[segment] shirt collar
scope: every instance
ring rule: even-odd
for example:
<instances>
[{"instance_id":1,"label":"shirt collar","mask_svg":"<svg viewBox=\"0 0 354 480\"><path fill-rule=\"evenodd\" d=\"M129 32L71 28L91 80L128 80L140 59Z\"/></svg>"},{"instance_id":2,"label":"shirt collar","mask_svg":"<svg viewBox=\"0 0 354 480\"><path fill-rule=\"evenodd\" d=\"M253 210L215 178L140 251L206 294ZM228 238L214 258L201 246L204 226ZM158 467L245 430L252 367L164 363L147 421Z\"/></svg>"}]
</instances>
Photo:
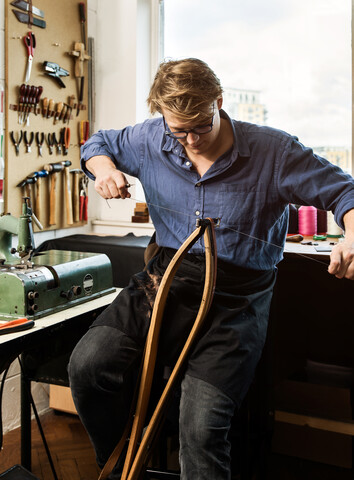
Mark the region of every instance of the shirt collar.
<instances>
[{"instance_id":1,"label":"shirt collar","mask_svg":"<svg viewBox=\"0 0 354 480\"><path fill-rule=\"evenodd\" d=\"M234 139L234 143L233 152L238 153L242 157L250 157L250 151L248 143L240 127L240 123L234 120L231 120L227 113L224 110L220 109L220 117L228 120L231 125L233 132Z\"/></svg>"},{"instance_id":2,"label":"shirt collar","mask_svg":"<svg viewBox=\"0 0 354 480\"><path fill-rule=\"evenodd\" d=\"M236 153L243 157L250 157L250 150L247 141L242 132L238 121L232 121L224 110L220 109L220 116L230 122L233 132L234 139L234 143L233 152ZM164 134L165 138L165 142L162 148L164 152L165 151L171 151L173 150L176 154L184 156L184 147L175 139Z\"/></svg>"}]
</instances>

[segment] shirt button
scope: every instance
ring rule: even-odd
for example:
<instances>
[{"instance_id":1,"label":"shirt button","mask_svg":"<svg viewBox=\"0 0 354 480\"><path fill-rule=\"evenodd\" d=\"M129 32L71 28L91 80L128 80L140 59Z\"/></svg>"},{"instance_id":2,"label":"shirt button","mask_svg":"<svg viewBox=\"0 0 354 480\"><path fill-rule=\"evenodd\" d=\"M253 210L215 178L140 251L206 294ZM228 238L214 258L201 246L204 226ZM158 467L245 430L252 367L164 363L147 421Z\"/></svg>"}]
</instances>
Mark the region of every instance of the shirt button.
<instances>
[{"instance_id":1,"label":"shirt button","mask_svg":"<svg viewBox=\"0 0 354 480\"><path fill-rule=\"evenodd\" d=\"M191 164L190 160L189 162L188 160L186 163L186 166L190 166Z\"/></svg>"},{"instance_id":2,"label":"shirt button","mask_svg":"<svg viewBox=\"0 0 354 480\"><path fill-rule=\"evenodd\" d=\"M200 187L201 185L201 184L199 181L196 185L196 187Z\"/></svg>"},{"instance_id":3,"label":"shirt button","mask_svg":"<svg viewBox=\"0 0 354 480\"><path fill-rule=\"evenodd\" d=\"M200 211L196 210L198 211L195 211L195 213L198 217L200 215Z\"/></svg>"}]
</instances>

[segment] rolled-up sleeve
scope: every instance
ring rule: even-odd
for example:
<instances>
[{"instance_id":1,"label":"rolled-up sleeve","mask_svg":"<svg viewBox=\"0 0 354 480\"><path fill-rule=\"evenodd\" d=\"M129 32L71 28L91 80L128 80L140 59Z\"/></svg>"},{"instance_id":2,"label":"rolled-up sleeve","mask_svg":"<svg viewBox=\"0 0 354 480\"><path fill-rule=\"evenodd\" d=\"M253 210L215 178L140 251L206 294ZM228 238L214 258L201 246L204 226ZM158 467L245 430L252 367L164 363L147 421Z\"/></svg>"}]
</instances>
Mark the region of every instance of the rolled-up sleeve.
<instances>
[{"instance_id":1,"label":"rolled-up sleeve","mask_svg":"<svg viewBox=\"0 0 354 480\"><path fill-rule=\"evenodd\" d=\"M132 127L127 127L121 130L101 130L94 134L81 148L81 167L87 176L93 180L96 178L87 170L85 165L88 160L93 157L102 155L107 156L111 159L118 169L132 176L138 177L143 155L142 149L144 133L144 124L139 124Z\"/></svg>"}]
</instances>

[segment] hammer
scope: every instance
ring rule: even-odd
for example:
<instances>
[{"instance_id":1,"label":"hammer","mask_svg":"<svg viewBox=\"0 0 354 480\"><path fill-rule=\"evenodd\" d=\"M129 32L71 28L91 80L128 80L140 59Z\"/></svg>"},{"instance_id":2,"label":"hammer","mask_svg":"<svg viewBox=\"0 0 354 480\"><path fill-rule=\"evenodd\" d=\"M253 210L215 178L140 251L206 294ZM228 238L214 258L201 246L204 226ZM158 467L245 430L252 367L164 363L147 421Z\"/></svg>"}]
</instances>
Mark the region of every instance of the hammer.
<instances>
[{"instance_id":1,"label":"hammer","mask_svg":"<svg viewBox=\"0 0 354 480\"><path fill-rule=\"evenodd\" d=\"M64 183L66 204L67 222L70 226L73 222L72 217L72 211L71 192L68 172L66 167L68 167L71 165L71 161L68 160L56 163L51 163L44 166L44 170L47 170L49 174L51 174L50 201L50 212L49 225L56 225L56 174L59 172L64 171Z\"/></svg>"},{"instance_id":2,"label":"hammer","mask_svg":"<svg viewBox=\"0 0 354 480\"><path fill-rule=\"evenodd\" d=\"M40 198L41 200L41 186L42 180L41 182L42 177L48 176L49 172L46 170L40 170L42 171L37 171L33 173L33 175L36 179L36 203L35 201L37 218L40 220L41 216L41 203Z\"/></svg>"},{"instance_id":3,"label":"hammer","mask_svg":"<svg viewBox=\"0 0 354 480\"><path fill-rule=\"evenodd\" d=\"M24 196L29 198L29 202L31 206L31 197L32 199L31 193L31 189L30 185L34 185L37 181L37 177L33 174L32 175L27 177L21 182L16 186L19 187L23 188L24 192ZM40 230L43 230L43 227L37 217L32 210L32 217L34 221Z\"/></svg>"},{"instance_id":4,"label":"hammer","mask_svg":"<svg viewBox=\"0 0 354 480\"><path fill-rule=\"evenodd\" d=\"M80 174L84 174L83 173L81 169L74 169L69 172L74 174L73 191L73 201L74 217L74 221L79 223L80 219L80 215L79 194L79 180Z\"/></svg>"}]
</instances>

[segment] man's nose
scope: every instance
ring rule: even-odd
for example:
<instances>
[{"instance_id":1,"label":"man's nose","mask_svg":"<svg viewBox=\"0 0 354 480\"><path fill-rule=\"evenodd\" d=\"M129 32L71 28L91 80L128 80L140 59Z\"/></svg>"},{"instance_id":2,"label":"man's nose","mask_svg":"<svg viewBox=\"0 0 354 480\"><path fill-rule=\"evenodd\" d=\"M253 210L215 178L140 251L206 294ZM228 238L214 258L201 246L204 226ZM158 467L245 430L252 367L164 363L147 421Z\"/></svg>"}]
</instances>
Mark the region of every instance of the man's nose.
<instances>
[{"instance_id":1,"label":"man's nose","mask_svg":"<svg viewBox=\"0 0 354 480\"><path fill-rule=\"evenodd\" d=\"M195 143L199 138L200 136L197 134L193 132L188 132L186 139L187 142L191 144Z\"/></svg>"}]
</instances>

